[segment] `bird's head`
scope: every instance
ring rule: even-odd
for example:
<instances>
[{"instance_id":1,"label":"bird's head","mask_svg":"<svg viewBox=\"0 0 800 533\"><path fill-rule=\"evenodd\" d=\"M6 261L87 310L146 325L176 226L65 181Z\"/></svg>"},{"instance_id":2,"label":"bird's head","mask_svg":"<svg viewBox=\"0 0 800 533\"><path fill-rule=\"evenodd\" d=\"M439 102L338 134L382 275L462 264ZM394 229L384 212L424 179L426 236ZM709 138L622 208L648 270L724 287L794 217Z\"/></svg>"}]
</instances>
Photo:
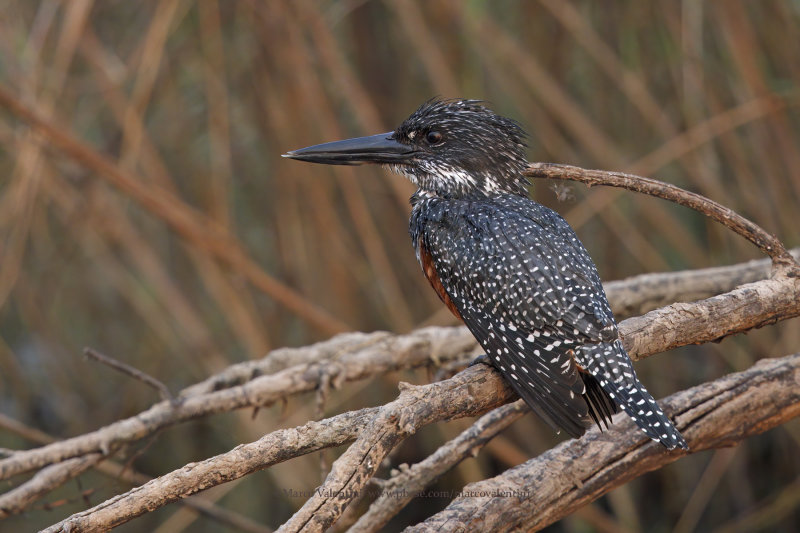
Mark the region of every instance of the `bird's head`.
<instances>
[{"instance_id":1,"label":"bird's head","mask_svg":"<svg viewBox=\"0 0 800 533\"><path fill-rule=\"evenodd\" d=\"M527 165L525 154L525 133L517 122L496 114L476 100L432 100L423 104L394 131L382 134L321 144L288 152L284 157L317 163L352 165L366 163L380 164L407 177L422 190L446 197L459 197L476 194L490 195L504 193L527 195L527 180L522 173Z\"/></svg>"}]
</instances>

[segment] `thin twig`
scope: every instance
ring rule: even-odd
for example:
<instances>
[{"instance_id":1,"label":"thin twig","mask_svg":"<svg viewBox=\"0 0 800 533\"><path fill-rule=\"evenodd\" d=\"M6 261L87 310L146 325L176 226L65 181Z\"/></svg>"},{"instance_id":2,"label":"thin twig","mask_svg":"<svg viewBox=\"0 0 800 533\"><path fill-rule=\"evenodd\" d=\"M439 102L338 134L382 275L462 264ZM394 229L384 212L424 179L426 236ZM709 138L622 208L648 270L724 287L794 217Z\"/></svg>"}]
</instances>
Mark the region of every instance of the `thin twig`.
<instances>
[{"instance_id":1,"label":"thin twig","mask_svg":"<svg viewBox=\"0 0 800 533\"><path fill-rule=\"evenodd\" d=\"M155 389L159 394L162 400L175 404L178 400L172 395L168 388L164 383L152 376L123 362L101 353L91 347L85 347L84 352L87 358L97 361L126 375L142 382Z\"/></svg>"},{"instance_id":2,"label":"thin twig","mask_svg":"<svg viewBox=\"0 0 800 533\"><path fill-rule=\"evenodd\" d=\"M528 177L580 181L590 186L603 185L618 187L668 200L693 209L724 225L754 244L773 260L773 266L800 269L798 264L779 240L756 224L736 213L732 210L699 194L690 192L668 183L627 173L585 169L568 165L548 163L531 163L525 173Z\"/></svg>"}]
</instances>

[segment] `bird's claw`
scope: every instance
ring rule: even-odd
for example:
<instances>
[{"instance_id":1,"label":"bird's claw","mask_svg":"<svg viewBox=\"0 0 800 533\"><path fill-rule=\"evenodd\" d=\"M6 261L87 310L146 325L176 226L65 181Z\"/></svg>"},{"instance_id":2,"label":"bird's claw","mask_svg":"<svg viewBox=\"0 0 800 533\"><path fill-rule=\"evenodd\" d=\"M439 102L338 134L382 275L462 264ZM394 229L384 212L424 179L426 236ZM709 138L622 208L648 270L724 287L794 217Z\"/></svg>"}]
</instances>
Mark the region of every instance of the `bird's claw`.
<instances>
[{"instance_id":1,"label":"bird's claw","mask_svg":"<svg viewBox=\"0 0 800 533\"><path fill-rule=\"evenodd\" d=\"M471 367L480 364L485 364L491 366L491 362L487 355L485 353L478 356L469 363L468 367Z\"/></svg>"}]
</instances>

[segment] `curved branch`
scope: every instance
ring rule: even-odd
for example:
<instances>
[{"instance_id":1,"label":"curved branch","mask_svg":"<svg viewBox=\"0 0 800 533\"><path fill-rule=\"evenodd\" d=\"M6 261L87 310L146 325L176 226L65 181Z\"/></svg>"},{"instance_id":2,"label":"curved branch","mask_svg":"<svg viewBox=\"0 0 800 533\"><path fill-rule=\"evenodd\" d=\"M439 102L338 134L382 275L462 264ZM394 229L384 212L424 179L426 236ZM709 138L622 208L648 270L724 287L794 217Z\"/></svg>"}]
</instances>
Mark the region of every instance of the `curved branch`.
<instances>
[{"instance_id":1,"label":"curved branch","mask_svg":"<svg viewBox=\"0 0 800 533\"><path fill-rule=\"evenodd\" d=\"M580 439L567 441L543 454L496 477L467 485L460 496L452 501L447 508L407 531L419 532L523 529L534 531L550 524L634 478L677 460L686 453L668 453L656 444L645 440L640 431L628 419L617 419L605 434L593 429ZM671 396L660 402L673 417L690 445L691 452L731 446L750 436L766 431L800 415L800 353L782 358L763 360L744 372L736 373Z\"/></svg>"},{"instance_id":2,"label":"curved branch","mask_svg":"<svg viewBox=\"0 0 800 533\"><path fill-rule=\"evenodd\" d=\"M524 174L531 177L578 181L591 186L600 184L623 188L668 200L693 209L707 216L729 228L754 244L773 260L773 265L796 269L800 267L791 256L779 239L767 232L759 226L728 208L703 196L664 182L627 173L585 169L568 165L549 163L531 163Z\"/></svg>"}]
</instances>

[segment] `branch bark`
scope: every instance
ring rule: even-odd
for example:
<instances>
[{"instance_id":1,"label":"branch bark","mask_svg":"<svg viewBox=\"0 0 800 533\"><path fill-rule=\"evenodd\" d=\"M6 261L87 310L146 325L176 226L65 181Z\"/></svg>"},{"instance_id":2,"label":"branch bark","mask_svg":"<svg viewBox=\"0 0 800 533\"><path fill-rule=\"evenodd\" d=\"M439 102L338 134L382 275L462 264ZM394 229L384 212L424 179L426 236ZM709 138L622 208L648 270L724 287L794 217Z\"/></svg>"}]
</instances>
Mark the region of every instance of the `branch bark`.
<instances>
[{"instance_id":1,"label":"branch bark","mask_svg":"<svg viewBox=\"0 0 800 533\"><path fill-rule=\"evenodd\" d=\"M384 406L352 446L332 464L332 468L324 483L306 502L278 531L297 531L320 532L325 530L337 520L347 506L360 492L373 476L388 453L399 443L425 425L444 420L479 415L510 400L514 394L499 374L487 368L472 366L448 380L424 386L403 385L398 399Z\"/></svg>"},{"instance_id":2,"label":"branch bark","mask_svg":"<svg viewBox=\"0 0 800 533\"><path fill-rule=\"evenodd\" d=\"M729 336L800 315L800 277L781 277L747 284L726 293L696 302L673 304L621 322L620 331L624 345L633 359L639 359L680 346L717 341Z\"/></svg>"},{"instance_id":3,"label":"branch bark","mask_svg":"<svg viewBox=\"0 0 800 533\"><path fill-rule=\"evenodd\" d=\"M0 519L22 512L30 505L46 494L67 481L78 476L104 459L103 455L99 453L91 453L48 466L42 469L24 484L0 495Z\"/></svg>"},{"instance_id":4,"label":"branch bark","mask_svg":"<svg viewBox=\"0 0 800 533\"><path fill-rule=\"evenodd\" d=\"M296 428L275 431L252 443L240 445L229 452L195 463L191 463L171 473L152 480L123 494L110 499L92 508L73 515L67 520L54 525L43 531L104 531L128 521L146 512L154 510L178 499L238 478L276 463L321 449L348 443L355 439L360 429L377 415L379 408L370 408L342 414L320 422L311 422Z\"/></svg>"},{"instance_id":5,"label":"branch bark","mask_svg":"<svg viewBox=\"0 0 800 533\"><path fill-rule=\"evenodd\" d=\"M738 286L769 278L771 273L771 260L763 259L728 266L673 272L643 274L625 279L603 283L613 311L618 320L632 316L640 315L657 308L677 302L691 302L730 291ZM789 251L795 260L800 260L800 248L795 248Z\"/></svg>"},{"instance_id":6,"label":"branch bark","mask_svg":"<svg viewBox=\"0 0 800 533\"><path fill-rule=\"evenodd\" d=\"M422 461L410 467L401 466L401 470L389 480L381 484L381 495L347 532L349 533L365 533L379 531L404 507L413 499L418 492L429 486L445 473L465 459L476 455L481 448L504 429L529 411L527 405L521 399L516 402L497 408L478 419L475 423L457 437L442 446L434 453Z\"/></svg>"},{"instance_id":7,"label":"branch bark","mask_svg":"<svg viewBox=\"0 0 800 533\"><path fill-rule=\"evenodd\" d=\"M616 419L608 431L601 433L595 429L580 439L567 441L540 456L490 479L467 485L460 496L452 501L447 508L406 531L423 532L464 531L478 530L505 531L520 529L534 531L554 522L613 489L649 471L662 467L682 457L685 453L668 453L656 444L646 440L628 419ZM730 375L674 395L660 402L673 417L689 444L692 453L708 449L732 446L748 437L765 431L800 415L800 353L781 358L762 360L746 371Z\"/></svg>"},{"instance_id":8,"label":"branch bark","mask_svg":"<svg viewBox=\"0 0 800 533\"><path fill-rule=\"evenodd\" d=\"M423 426L437 421L481 414L512 399L514 394L499 374L481 366L473 366L448 380L419 387L404 385L397 400L382 407L350 412L319 422L311 422L298 428L276 431L253 443L238 446L231 451L198 463L192 463L85 511L76 514L44 531L49 532L103 531L190 494L240 477L278 462L324 448L344 444L357 438L356 442L335 462L325 484L304 506L305 512L294 517L295 523L312 527L326 521L329 525L350 499L370 478L385 456L399 441ZM346 485L346 490L340 491L335 488Z\"/></svg>"}]
</instances>

